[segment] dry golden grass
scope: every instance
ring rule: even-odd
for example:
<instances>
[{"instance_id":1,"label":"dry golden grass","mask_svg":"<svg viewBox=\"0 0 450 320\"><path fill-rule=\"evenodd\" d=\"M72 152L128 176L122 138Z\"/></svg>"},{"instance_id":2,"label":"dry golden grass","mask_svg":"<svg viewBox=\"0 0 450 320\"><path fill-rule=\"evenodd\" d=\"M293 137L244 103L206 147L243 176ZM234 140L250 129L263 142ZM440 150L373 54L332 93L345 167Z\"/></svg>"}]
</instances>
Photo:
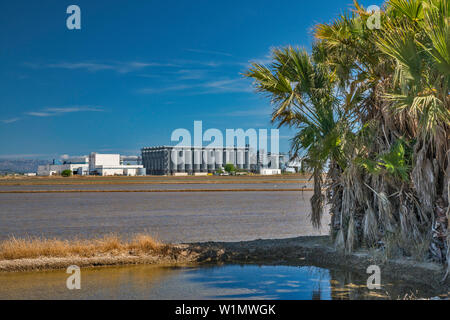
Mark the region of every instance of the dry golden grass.
<instances>
[{"instance_id":1,"label":"dry golden grass","mask_svg":"<svg viewBox=\"0 0 450 320\"><path fill-rule=\"evenodd\" d=\"M137 254L163 253L167 251L168 246L163 244L146 234L137 234L128 241L124 241L117 235L111 234L101 238L91 239L81 239L69 240L49 239L33 238L19 239L12 237L7 240L0 242L0 260L8 260L28 258L49 257L68 257L72 256L89 257L111 254L117 255L120 254L128 254L139 255Z\"/></svg>"}]
</instances>

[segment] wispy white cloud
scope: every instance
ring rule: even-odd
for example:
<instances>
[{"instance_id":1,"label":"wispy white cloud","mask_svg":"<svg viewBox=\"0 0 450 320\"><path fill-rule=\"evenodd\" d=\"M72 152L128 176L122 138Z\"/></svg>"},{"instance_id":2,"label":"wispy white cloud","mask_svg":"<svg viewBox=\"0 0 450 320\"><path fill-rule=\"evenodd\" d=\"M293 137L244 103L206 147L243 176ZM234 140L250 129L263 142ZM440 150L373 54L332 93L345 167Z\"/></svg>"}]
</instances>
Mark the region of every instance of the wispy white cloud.
<instances>
[{"instance_id":1,"label":"wispy white cloud","mask_svg":"<svg viewBox=\"0 0 450 320\"><path fill-rule=\"evenodd\" d=\"M242 110L238 110L224 113L221 113L226 116L239 117L245 117L249 116L256 117L268 117L269 121L272 113L272 109L267 107L260 107L262 108L248 109L242 108Z\"/></svg>"},{"instance_id":2,"label":"wispy white cloud","mask_svg":"<svg viewBox=\"0 0 450 320\"><path fill-rule=\"evenodd\" d=\"M273 62L272 51L273 53L274 47L273 47L269 49L269 50L266 54L261 56L258 58L252 58L245 62L242 62L241 65L246 68L248 68L253 64L267 65Z\"/></svg>"},{"instance_id":3,"label":"wispy white cloud","mask_svg":"<svg viewBox=\"0 0 450 320\"><path fill-rule=\"evenodd\" d=\"M70 107L49 107L39 111L35 111L27 112L25 114L30 116L39 117L49 117L56 116L68 113L83 112L102 112L105 110L99 107L81 106L72 106Z\"/></svg>"},{"instance_id":4,"label":"wispy white cloud","mask_svg":"<svg viewBox=\"0 0 450 320\"><path fill-rule=\"evenodd\" d=\"M201 67L213 68L217 68L223 66L236 65L240 65L238 64L239 63L214 60L194 60L178 59L174 59L173 63L184 68Z\"/></svg>"},{"instance_id":5,"label":"wispy white cloud","mask_svg":"<svg viewBox=\"0 0 450 320\"><path fill-rule=\"evenodd\" d=\"M20 118L19 117L15 117L15 118L0 120L3 123L8 124L16 122L20 120Z\"/></svg>"},{"instance_id":6,"label":"wispy white cloud","mask_svg":"<svg viewBox=\"0 0 450 320\"><path fill-rule=\"evenodd\" d=\"M145 88L138 90L138 93L145 94L156 94L168 92L179 91L183 91L194 88L197 86L195 85L172 85L174 86L169 86L157 88Z\"/></svg>"},{"instance_id":7,"label":"wispy white cloud","mask_svg":"<svg viewBox=\"0 0 450 320\"><path fill-rule=\"evenodd\" d=\"M196 68L200 66L186 66L186 68L178 68L180 69L175 68L162 70L158 70L158 72L152 73L141 73L136 75L143 78L151 78L149 79L160 78L168 79L171 81L197 80L203 80L207 79L211 76L212 70L208 69L204 66L201 65L202 69Z\"/></svg>"},{"instance_id":8,"label":"wispy white cloud","mask_svg":"<svg viewBox=\"0 0 450 320\"><path fill-rule=\"evenodd\" d=\"M246 79L225 79L213 81L208 81L200 83L195 83L175 85L165 87L153 88L146 88L138 90L139 93L144 94L156 94L168 92L185 92L192 95L205 94L233 93L246 92L252 92L252 88Z\"/></svg>"},{"instance_id":9,"label":"wispy white cloud","mask_svg":"<svg viewBox=\"0 0 450 320\"><path fill-rule=\"evenodd\" d=\"M43 65L42 67L45 68L66 69L73 70L80 69L84 69L93 72L104 70L109 70L114 69L114 66L106 64L96 63L81 62L71 63L67 62L64 62L60 63Z\"/></svg>"},{"instance_id":10,"label":"wispy white cloud","mask_svg":"<svg viewBox=\"0 0 450 320\"><path fill-rule=\"evenodd\" d=\"M176 72L177 78L177 80L195 80L204 79L208 78L209 74L210 73L206 70L198 69L181 69Z\"/></svg>"},{"instance_id":11,"label":"wispy white cloud","mask_svg":"<svg viewBox=\"0 0 450 320\"><path fill-rule=\"evenodd\" d=\"M45 110L50 112L59 113L63 113L82 112L101 112L106 111L100 107L82 106L74 106L72 107L64 107L46 108Z\"/></svg>"},{"instance_id":12,"label":"wispy white cloud","mask_svg":"<svg viewBox=\"0 0 450 320\"><path fill-rule=\"evenodd\" d=\"M36 69L55 69L78 70L84 70L90 72L95 72L109 70L114 71L120 73L127 73L140 70L151 67L175 67L175 65L169 63L165 64L161 63L145 62L130 61L132 62L97 63L99 62L65 62L45 64L25 63L25 65L31 68Z\"/></svg>"},{"instance_id":13,"label":"wispy white cloud","mask_svg":"<svg viewBox=\"0 0 450 320\"><path fill-rule=\"evenodd\" d=\"M210 50L192 49L186 49L186 51L203 54L214 55L219 55L231 57L232 55L231 53L216 51Z\"/></svg>"},{"instance_id":14,"label":"wispy white cloud","mask_svg":"<svg viewBox=\"0 0 450 320\"><path fill-rule=\"evenodd\" d=\"M248 81L245 79L237 78L239 79L230 79L220 80L204 83L203 87L208 89L202 93L225 93L248 92L252 92L253 90Z\"/></svg>"},{"instance_id":15,"label":"wispy white cloud","mask_svg":"<svg viewBox=\"0 0 450 320\"><path fill-rule=\"evenodd\" d=\"M273 61L272 57L268 56L268 57L258 59L250 60L248 64L257 63L255 64L266 65L272 63Z\"/></svg>"},{"instance_id":16,"label":"wispy white cloud","mask_svg":"<svg viewBox=\"0 0 450 320\"><path fill-rule=\"evenodd\" d=\"M27 115L39 117L48 117L53 115L51 113L43 112L26 112L25 114Z\"/></svg>"}]
</instances>

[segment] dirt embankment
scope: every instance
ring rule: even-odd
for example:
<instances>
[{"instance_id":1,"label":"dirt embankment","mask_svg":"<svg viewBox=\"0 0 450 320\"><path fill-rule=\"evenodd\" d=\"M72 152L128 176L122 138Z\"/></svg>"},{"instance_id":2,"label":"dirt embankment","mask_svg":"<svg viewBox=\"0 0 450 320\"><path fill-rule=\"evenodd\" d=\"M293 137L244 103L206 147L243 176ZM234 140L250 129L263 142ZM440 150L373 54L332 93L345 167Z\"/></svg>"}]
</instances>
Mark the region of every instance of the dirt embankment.
<instances>
[{"instance_id":1,"label":"dirt embankment","mask_svg":"<svg viewBox=\"0 0 450 320\"><path fill-rule=\"evenodd\" d=\"M259 189L251 188L242 188L240 189L131 189L109 190L41 190L0 190L0 194L14 194L47 193L181 193L195 193L228 192L294 192L313 191L313 188L278 188L280 189L270 188Z\"/></svg>"},{"instance_id":2,"label":"dirt embankment","mask_svg":"<svg viewBox=\"0 0 450 320\"><path fill-rule=\"evenodd\" d=\"M406 259L392 260L387 262L378 260L367 252L362 251L349 255L343 255L334 249L326 235L319 237L303 237L274 240L259 240L240 242L213 242L169 245L165 246L165 250L158 250L151 252L132 252L134 251L116 253L112 252L87 257L83 257L78 255L62 257L42 257L0 260L0 271L19 271L42 270L66 268L70 265L77 265L81 267L107 266L133 264L148 264L169 265L237 263L242 264L287 265L312 265L325 268L338 268L365 274L368 266L375 264L380 266L383 276L393 279L425 284L444 290L450 290L450 280L442 281L444 273L442 267L433 263L424 263Z\"/></svg>"}]
</instances>

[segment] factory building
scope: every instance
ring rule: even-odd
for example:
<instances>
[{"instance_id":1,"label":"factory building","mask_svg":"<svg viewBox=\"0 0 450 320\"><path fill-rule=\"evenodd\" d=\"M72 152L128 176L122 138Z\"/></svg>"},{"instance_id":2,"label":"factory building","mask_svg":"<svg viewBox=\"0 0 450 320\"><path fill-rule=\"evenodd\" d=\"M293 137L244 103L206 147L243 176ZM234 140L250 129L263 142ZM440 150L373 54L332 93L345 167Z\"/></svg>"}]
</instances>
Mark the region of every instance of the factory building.
<instances>
[{"instance_id":1,"label":"factory building","mask_svg":"<svg viewBox=\"0 0 450 320\"><path fill-rule=\"evenodd\" d=\"M118 154L108 154L92 153L88 156L68 157L61 158L62 164L51 164L38 167L37 175L42 176L60 175L65 170L69 170L75 175L93 175L106 176L123 175L127 176L158 175L186 175L190 174L201 175L223 170L226 164L232 164L239 170L268 175L281 174L280 163L283 155L260 152L254 152L248 147L206 147L172 146L159 146L141 148L141 156L122 156Z\"/></svg>"},{"instance_id":2,"label":"factory building","mask_svg":"<svg viewBox=\"0 0 450 320\"><path fill-rule=\"evenodd\" d=\"M38 166L37 175L40 176L45 176L60 175L63 171L68 170L72 171L74 175L75 174L86 175L88 171L89 167L89 164L49 164L45 165L40 165Z\"/></svg>"},{"instance_id":3,"label":"factory building","mask_svg":"<svg viewBox=\"0 0 450 320\"><path fill-rule=\"evenodd\" d=\"M217 147L162 146L156 147L146 147L141 150L143 164L146 169L146 173L150 175L176 175L182 173L188 174L211 173L223 168L227 164L232 163L236 168L244 170L251 171L256 169L256 156L252 157L249 147L225 147L221 148Z\"/></svg>"},{"instance_id":4,"label":"factory building","mask_svg":"<svg viewBox=\"0 0 450 320\"><path fill-rule=\"evenodd\" d=\"M59 175L65 170L70 170L75 175L98 175L102 176L125 175L130 176L145 175L145 168L140 164L140 158L131 156L130 157L122 156L118 154L106 154L92 153L88 156L74 157L67 157L62 159L62 164L55 164L40 166L38 168L38 175L42 176ZM139 164L123 164L123 160L134 161Z\"/></svg>"}]
</instances>

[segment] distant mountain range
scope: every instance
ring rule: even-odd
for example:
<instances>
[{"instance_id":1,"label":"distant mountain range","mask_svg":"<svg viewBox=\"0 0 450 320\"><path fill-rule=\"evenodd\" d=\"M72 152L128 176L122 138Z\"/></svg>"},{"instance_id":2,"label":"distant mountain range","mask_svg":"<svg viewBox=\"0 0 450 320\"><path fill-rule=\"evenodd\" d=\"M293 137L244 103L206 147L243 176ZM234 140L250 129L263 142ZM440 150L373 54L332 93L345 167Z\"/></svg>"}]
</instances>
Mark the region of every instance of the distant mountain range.
<instances>
[{"instance_id":1,"label":"distant mountain range","mask_svg":"<svg viewBox=\"0 0 450 320\"><path fill-rule=\"evenodd\" d=\"M37 172L38 165L43 165L51 163L51 161L46 160L24 159L0 159L0 174L11 173L20 173Z\"/></svg>"}]
</instances>

